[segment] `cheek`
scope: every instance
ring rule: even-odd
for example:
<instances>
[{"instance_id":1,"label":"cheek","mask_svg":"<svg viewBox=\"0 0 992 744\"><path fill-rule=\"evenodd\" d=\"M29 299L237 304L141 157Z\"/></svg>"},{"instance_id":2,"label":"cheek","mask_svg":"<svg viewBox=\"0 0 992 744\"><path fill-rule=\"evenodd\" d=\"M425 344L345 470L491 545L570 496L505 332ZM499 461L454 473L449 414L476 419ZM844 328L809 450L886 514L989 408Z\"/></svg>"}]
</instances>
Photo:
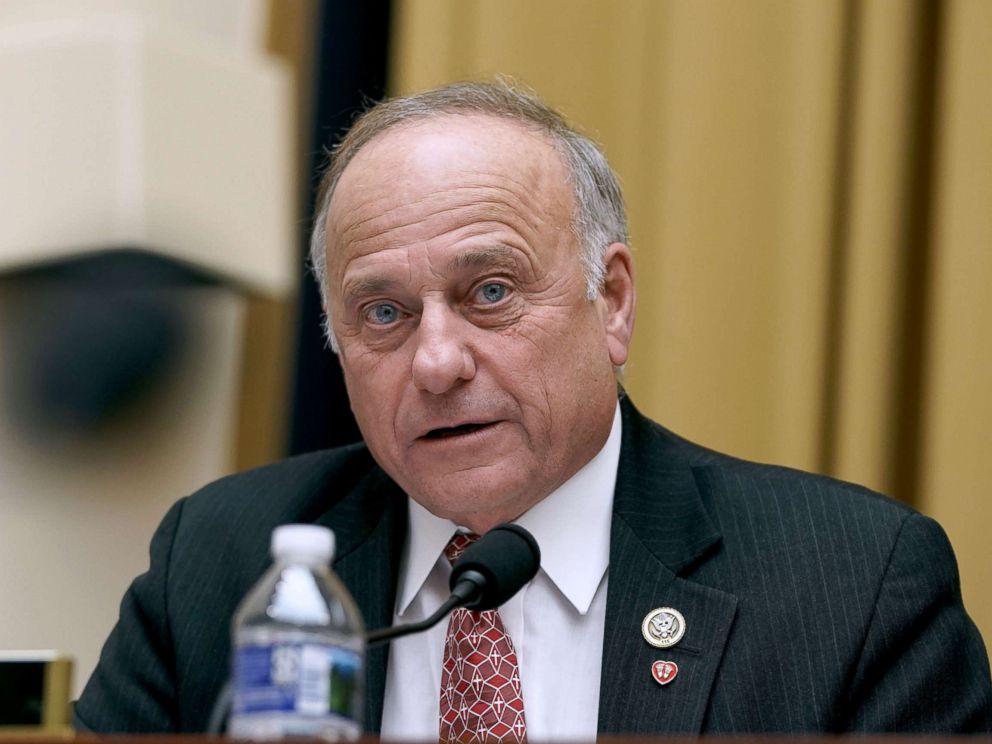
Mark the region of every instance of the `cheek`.
<instances>
[{"instance_id":1,"label":"cheek","mask_svg":"<svg viewBox=\"0 0 992 744\"><path fill-rule=\"evenodd\" d=\"M487 346L487 361L479 365L480 371L487 368L496 370L497 384L514 398L520 409L527 435L532 449L546 451L557 438L555 433L569 416L563 415L570 406L565 404L572 392L569 366L574 363L574 354L569 354L567 340L559 334L549 333L545 326L538 332L518 333Z\"/></svg>"},{"instance_id":2,"label":"cheek","mask_svg":"<svg viewBox=\"0 0 992 744\"><path fill-rule=\"evenodd\" d=\"M518 333L525 346L520 366L523 373L532 371L547 379L550 386L559 391L566 380L582 385L598 378L601 358L608 360L608 349L604 330L591 306L583 306L560 309L554 316L543 318L543 322L535 322L521 328Z\"/></svg>"},{"instance_id":3,"label":"cheek","mask_svg":"<svg viewBox=\"0 0 992 744\"><path fill-rule=\"evenodd\" d=\"M382 447L392 445L394 426L393 417L399 406L399 400L403 390L403 376L400 372L399 360L391 360L380 355L361 353L342 358L342 369L352 411L366 442Z\"/></svg>"},{"instance_id":4,"label":"cheek","mask_svg":"<svg viewBox=\"0 0 992 744\"><path fill-rule=\"evenodd\" d=\"M613 369L604 331L587 312L580 322L576 321L553 336L545 339L541 364L543 383L553 418L552 424L559 429L574 426L577 420L582 420L584 411L596 404L602 391L608 397L615 386Z\"/></svg>"},{"instance_id":5,"label":"cheek","mask_svg":"<svg viewBox=\"0 0 992 744\"><path fill-rule=\"evenodd\" d=\"M358 338L345 337L341 339L339 357L350 391L352 383L356 388L381 391L385 394L396 389L396 382L404 377L409 377L411 366L409 356L402 348L384 350L370 346Z\"/></svg>"}]
</instances>

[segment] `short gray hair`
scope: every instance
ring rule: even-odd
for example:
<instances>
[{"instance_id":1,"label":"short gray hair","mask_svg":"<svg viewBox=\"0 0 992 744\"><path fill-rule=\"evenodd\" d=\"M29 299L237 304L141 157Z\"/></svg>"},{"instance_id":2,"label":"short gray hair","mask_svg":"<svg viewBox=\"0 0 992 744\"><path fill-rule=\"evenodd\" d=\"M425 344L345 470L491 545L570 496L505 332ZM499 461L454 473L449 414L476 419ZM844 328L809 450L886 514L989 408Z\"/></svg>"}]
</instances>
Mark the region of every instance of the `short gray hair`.
<instances>
[{"instance_id":1,"label":"short gray hair","mask_svg":"<svg viewBox=\"0 0 992 744\"><path fill-rule=\"evenodd\" d=\"M324 323L328 341L336 352L337 346L330 324L330 302L326 271L326 223L333 194L343 172L362 147L380 134L404 124L443 115L485 115L512 120L544 134L558 151L566 167L573 190L575 205L571 226L579 245L580 261L586 281L588 299L593 300L601 289L605 274L604 255L609 244L629 241L625 208L619 180L598 145L568 124L564 117L531 93L505 81L467 82L447 85L413 95L388 99L375 105L360 115L345 136L329 153L329 164L322 177L316 201L316 211L310 245L310 263L318 283L325 310Z\"/></svg>"}]
</instances>

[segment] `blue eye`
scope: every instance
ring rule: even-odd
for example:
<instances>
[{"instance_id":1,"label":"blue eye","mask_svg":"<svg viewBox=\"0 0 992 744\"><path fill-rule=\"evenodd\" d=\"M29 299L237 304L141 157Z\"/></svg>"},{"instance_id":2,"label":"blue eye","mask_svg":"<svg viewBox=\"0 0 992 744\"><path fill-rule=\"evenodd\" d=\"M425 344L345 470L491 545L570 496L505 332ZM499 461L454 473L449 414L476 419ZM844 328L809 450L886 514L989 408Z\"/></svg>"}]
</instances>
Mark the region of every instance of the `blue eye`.
<instances>
[{"instance_id":1,"label":"blue eye","mask_svg":"<svg viewBox=\"0 0 992 744\"><path fill-rule=\"evenodd\" d=\"M507 289L505 285L494 282L490 282L481 286L479 293L484 302L491 303L496 303L503 299L506 295Z\"/></svg>"},{"instance_id":2,"label":"blue eye","mask_svg":"<svg viewBox=\"0 0 992 744\"><path fill-rule=\"evenodd\" d=\"M397 307L390 303L380 303L373 306L367 310L366 315L369 321L378 325L388 325L398 320L400 313Z\"/></svg>"}]
</instances>

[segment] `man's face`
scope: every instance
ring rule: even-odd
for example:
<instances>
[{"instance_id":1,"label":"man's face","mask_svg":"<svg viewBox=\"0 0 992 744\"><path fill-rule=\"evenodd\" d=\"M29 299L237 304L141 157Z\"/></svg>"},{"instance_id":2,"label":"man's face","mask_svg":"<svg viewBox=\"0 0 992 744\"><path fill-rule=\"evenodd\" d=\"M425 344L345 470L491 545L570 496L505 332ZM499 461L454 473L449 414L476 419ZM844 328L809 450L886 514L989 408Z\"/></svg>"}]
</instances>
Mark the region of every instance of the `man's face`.
<instances>
[{"instance_id":1,"label":"man's face","mask_svg":"<svg viewBox=\"0 0 992 744\"><path fill-rule=\"evenodd\" d=\"M595 455L608 437L616 400L614 366L625 362L633 316L633 292L628 249L620 243L609 247L607 290L590 302L570 222L574 198L560 157L544 137L504 119L474 115L439 117L389 130L366 145L346 168L335 191L328 217L328 278L333 325L352 408L365 439L377 461L408 494L432 512L481 532L520 515L564 482Z\"/></svg>"}]
</instances>

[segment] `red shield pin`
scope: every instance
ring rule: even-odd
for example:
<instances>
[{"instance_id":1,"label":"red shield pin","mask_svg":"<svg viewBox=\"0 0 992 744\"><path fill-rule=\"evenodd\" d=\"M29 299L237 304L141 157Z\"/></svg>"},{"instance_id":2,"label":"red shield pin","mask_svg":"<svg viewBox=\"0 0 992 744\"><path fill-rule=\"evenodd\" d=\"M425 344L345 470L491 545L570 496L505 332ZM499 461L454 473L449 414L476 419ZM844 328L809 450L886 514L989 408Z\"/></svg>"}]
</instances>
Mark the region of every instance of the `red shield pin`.
<instances>
[{"instance_id":1,"label":"red shield pin","mask_svg":"<svg viewBox=\"0 0 992 744\"><path fill-rule=\"evenodd\" d=\"M652 666L652 676L659 684L663 686L668 684L674 680L678 673L678 666L675 662L669 661L663 661L659 660L654 662Z\"/></svg>"}]
</instances>

